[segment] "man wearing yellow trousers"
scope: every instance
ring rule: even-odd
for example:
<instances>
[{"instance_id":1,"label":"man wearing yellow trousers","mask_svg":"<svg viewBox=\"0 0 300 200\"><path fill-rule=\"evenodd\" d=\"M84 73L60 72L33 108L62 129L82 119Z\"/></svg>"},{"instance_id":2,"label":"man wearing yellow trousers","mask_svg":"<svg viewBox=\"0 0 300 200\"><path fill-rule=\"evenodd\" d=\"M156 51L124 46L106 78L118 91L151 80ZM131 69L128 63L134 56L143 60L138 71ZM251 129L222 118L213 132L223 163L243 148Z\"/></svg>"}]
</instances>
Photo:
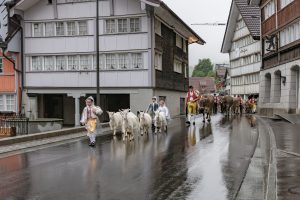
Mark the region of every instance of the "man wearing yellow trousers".
<instances>
[{"instance_id":1,"label":"man wearing yellow trousers","mask_svg":"<svg viewBox=\"0 0 300 200\"><path fill-rule=\"evenodd\" d=\"M199 99L199 97L197 93L193 88L193 86L189 86L189 90L186 96L186 104L188 113L187 118L187 122L185 123L190 124L191 122L191 120L192 116L196 115L197 111L197 102ZM195 124L195 122L192 123Z\"/></svg>"}]
</instances>

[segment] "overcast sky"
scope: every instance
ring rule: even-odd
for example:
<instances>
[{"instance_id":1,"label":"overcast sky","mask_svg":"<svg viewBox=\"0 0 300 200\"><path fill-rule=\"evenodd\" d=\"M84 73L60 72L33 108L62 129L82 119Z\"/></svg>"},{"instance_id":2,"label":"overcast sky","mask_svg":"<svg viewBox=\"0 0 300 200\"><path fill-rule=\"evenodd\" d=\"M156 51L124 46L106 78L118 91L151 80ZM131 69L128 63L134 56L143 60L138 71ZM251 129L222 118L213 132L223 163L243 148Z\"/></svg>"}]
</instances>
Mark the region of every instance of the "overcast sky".
<instances>
[{"instance_id":1,"label":"overcast sky","mask_svg":"<svg viewBox=\"0 0 300 200\"><path fill-rule=\"evenodd\" d=\"M222 22L226 24L231 3L231 0L163 0L173 11L189 25L193 23L205 23ZM204 46L196 44L190 45L189 49L190 51L190 66L193 66L197 64L199 59L204 58L209 58L215 63L228 63L229 58L228 54L224 54L220 53L222 43L225 30L226 26L191 26L192 29L203 38L207 42Z\"/></svg>"}]
</instances>

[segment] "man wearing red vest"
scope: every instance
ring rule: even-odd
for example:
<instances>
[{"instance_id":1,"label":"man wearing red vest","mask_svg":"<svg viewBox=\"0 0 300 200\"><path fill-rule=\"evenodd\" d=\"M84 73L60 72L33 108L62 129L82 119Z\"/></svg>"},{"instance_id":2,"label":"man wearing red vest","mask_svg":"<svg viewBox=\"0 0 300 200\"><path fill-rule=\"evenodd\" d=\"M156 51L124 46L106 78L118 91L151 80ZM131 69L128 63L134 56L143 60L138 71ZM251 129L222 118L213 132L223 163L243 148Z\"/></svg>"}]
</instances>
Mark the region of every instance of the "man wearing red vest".
<instances>
[{"instance_id":1,"label":"man wearing red vest","mask_svg":"<svg viewBox=\"0 0 300 200\"><path fill-rule=\"evenodd\" d=\"M196 115L197 103L197 102L199 99L198 95L194 89L193 90L193 86L189 86L189 90L186 97L186 104L188 112L188 118L186 123L188 124L192 123L189 121L191 121L191 117L194 115Z\"/></svg>"}]
</instances>

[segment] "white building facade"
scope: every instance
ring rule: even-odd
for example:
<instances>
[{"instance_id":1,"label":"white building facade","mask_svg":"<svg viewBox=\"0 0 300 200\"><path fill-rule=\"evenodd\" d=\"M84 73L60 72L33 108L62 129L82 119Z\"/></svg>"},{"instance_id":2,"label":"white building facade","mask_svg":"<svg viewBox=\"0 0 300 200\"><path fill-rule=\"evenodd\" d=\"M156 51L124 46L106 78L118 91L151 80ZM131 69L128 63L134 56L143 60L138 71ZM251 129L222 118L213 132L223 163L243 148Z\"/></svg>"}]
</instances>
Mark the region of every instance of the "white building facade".
<instances>
[{"instance_id":1,"label":"white building facade","mask_svg":"<svg viewBox=\"0 0 300 200\"><path fill-rule=\"evenodd\" d=\"M222 53L229 53L230 65L230 91L231 95L241 95L245 99L251 95L258 96L259 92L259 77L261 66L261 44L259 38L259 28L251 26L247 24L258 23L259 26L259 18L257 22L249 18L245 10L255 10L259 11L258 7L256 8L250 7L246 4L247 0L240 0L238 1L233 1L232 4L227 26L223 42ZM259 12L257 12L258 16L259 17Z\"/></svg>"},{"instance_id":2,"label":"white building facade","mask_svg":"<svg viewBox=\"0 0 300 200\"><path fill-rule=\"evenodd\" d=\"M80 113L84 105L84 97L96 94L96 1L90 0L55 0L51 1L41 0L20 0L11 10L11 15L21 15L24 33L24 63L25 67L24 82L24 102L27 115L31 118L63 118L65 124L79 124ZM166 8L162 8L159 1L121 0L100 0L99 5L99 24L100 78L101 106L106 110L114 111L130 107L132 111L145 110L153 95L165 97L173 116L180 114L180 102L184 95L185 90L165 90L156 88L155 66L162 62L163 52L156 56L155 45L155 21L159 20L155 12L169 12ZM181 21L174 21L175 17L169 21L158 21L157 24L177 23L173 31L179 35L184 44L200 41L200 37L195 34ZM183 27L183 31L175 29ZM183 61L179 66L184 67ZM185 71L181 70L182 77Z\"/></svg>"}]
</instances>

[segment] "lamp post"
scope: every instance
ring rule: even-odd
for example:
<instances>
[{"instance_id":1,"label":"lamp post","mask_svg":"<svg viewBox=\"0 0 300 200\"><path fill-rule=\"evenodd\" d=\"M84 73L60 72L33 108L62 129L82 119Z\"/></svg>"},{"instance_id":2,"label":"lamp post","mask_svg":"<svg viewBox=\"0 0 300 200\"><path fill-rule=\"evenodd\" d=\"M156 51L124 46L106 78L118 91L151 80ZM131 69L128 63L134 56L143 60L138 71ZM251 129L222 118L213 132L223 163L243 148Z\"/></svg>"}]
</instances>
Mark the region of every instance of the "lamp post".
<instances>
[{"instance_id":1,"label":"lamp post","mask_svg":"<svg viewBox=\"0 0 300 200\"><path fill-rule=\"evenodd\" d=\"M96 0L96 83L97 81L96 86L96 103L99 107L100 105L100 76L99 59L99 0Z\"/></svg>"}]
</instances>

